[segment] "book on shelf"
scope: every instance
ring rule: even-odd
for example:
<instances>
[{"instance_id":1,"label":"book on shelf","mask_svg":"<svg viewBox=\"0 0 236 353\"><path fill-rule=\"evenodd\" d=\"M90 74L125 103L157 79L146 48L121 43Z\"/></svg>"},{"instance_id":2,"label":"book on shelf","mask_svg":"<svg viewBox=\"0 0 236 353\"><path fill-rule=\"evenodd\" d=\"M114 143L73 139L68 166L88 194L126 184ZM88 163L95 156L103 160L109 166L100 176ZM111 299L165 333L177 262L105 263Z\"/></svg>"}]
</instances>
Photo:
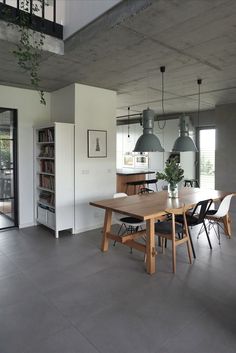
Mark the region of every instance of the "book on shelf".
<instances>
[{"instance_id":1,"label":"book on shelf","mask_svg":"<svg viewBox=\"0 0 236 353\"><path fill-rule=\"evenodd\" d=\"M44 128L46 129L39 130L38 133L38 142L53 142L54 140L54 128Z\"/></svg>"},{"instance_id":2,"label":"book on shelf","mask_svg":"<svg viewBox=\"0 0 236 353\"><path fill-rule=\"evenodd\" d=\"M40 177L40 182L39 186L50 190L54 191L55 187L55 180L54 176L42 175L38 176Z\"/></svg>"},{"instance_id":3,"label":"book on shelf","mask_svg":"<svg viewBox=\"0 0 236 353\"><path fill-rule=\"evenodd\" d=\"M40 150L39 157L45 157L54 158L54 146L48 145L45 145L41 146Z\"/></svg>"},{"instance_id":4,"label":"book on shelf","mask_svg":"<svg viewBox=\"0 0 236 353\"><path fill-rule=\"evenodd\" d=\"M48 173L53 174L54 174L55 170L54 165L54 161L40 160L40 172Z\"/></svg>"},{"instance_id":5,"label":"book on shelf","mask_svg":"<svg viewBox=\"0 0 236 353\"><path fill-rule=\"evenodd\" d=\"M55 206L55 198L54 194L51 193L46 191L41 191L39 195L39 199L38 201L43 203L44 204L45 204L50 207L50 206L53 207Z\"/></svg>"},{"instance_id":6,"label":"book on shelf","mask_svg":"<svg viewBox=\"0 0 236 353\"><path fill-rule=\"evenodd\" d=\"M48 210L53 213L55 213L55 209L51 207L50 206L50 205L41 204L40 201L38 205L38 206L43 209Z\"/></svg>"}]
</instances>

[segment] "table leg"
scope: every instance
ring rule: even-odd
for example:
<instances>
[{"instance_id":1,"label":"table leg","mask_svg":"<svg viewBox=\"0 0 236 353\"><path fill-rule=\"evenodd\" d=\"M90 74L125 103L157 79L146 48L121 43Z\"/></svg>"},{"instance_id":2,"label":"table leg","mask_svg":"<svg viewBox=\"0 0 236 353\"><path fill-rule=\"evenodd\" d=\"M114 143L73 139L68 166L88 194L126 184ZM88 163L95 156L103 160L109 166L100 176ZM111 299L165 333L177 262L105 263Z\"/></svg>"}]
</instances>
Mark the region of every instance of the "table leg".
<instances>
[{"instance_id":1,"label":"table leg","mask_svg":"<svg viewBox=\"0 0 236 353\"><path fill-rule=\"evenodd\" d=\"M147 273L152 274L156 273L155 272L155 260L156 252L155 243L154 220L155 219L151 219L146 221L147 238L146 243L146 256L147 260L146 263L146 267Z\"/></svg>"},{"instance_id":2,"label":"table leg","mask_svg":"<svg viewBox=\"0 0 236 353\"><path fill-rule=\"evenodd\" d=\"M112 217L112 211L110 210L106 210L105 215L103 231L103 235L101 247L101 251L106 252L104 251L108 251L109 242L109 238L107 237L107 233L109 233L111 229Z\"/></svg>"},{"instance_id":3,"label":"table leg","mask_svg":"<svg viewBox=\"0 0 236 353\"><path fill-rule=\"evenodd\" d=\"M232 234L231 229L231 220L229 214L229 212L227 215L223 217L223 221L224 225L225 234L229 236L230 238Z\"/></svg>"}]
</instances>

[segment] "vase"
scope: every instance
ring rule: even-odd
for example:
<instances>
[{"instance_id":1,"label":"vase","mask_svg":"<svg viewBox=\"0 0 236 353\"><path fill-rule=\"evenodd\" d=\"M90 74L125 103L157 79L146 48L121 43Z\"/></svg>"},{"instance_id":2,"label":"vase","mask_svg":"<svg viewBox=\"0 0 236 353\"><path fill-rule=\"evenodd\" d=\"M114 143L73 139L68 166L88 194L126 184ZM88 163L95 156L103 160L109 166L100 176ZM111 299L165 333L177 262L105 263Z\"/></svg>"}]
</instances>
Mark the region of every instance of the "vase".
<instances>
[{"instance_id":1,"label":"vase","mask_svg":"<svg viewBox=\"0 0 236 353\"><path fill-rule=\"evenodd\" d=\"M178 184L170 184L169 182L168 187L168 194L169 198L178 198Z\"/></svg>"}]
</instances>

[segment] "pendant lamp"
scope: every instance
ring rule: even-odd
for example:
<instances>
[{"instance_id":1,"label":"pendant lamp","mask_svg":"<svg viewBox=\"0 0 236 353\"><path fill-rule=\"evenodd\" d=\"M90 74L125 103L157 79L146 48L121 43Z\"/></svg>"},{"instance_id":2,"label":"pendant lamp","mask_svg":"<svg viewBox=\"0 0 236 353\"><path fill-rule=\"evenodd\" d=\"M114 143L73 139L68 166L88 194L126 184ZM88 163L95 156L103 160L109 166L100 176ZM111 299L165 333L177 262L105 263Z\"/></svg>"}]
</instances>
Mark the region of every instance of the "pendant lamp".
<instances>
[{"instance_id":1,"label":"pendant lamp","mask_svg":"<svg viewBox=\"0 0 236 353\"><path fill-rule=\"evenodd\" d=\"M188 125L184 116L183 115L180 119L179 128L180 126L180 135L175 142L172 151L175 152L188 152L186 151L198 152L198 150L194 142L189 136L189 129ZM199 121L200 107L200 86L203 80L199 79L198 78L197 82L199 86L198 93L198 119Z\"/></svg>"},{"instance_id":2,"label":"pendant lamp","mask_svg":"<svg viewBox=\"0 0 236 353\"><path fill-rule=\"evenodd\" d=\"M142 121L143 129L143 133L139 138L136 143L134 150L134 152L156 152L156 151L160 152L164 152L164 150L158 138L155 134L153 134L155 112L149 108L143 111Z\"/></svg>"},{"instance_id":3,"label":"pendant lamp","mask_svg":"<svg viewBox=\"0 0 236 353\"><path fill-rule=\"evenodd\" d=\"M161 145L160 141L157 136L153 134L154 122L154 118L155 114L153 110L152 110L148 108L147 109L143 111L142 118L143 131L143 135L140 136L136 143L134 150L134 152L164 152L164 148ZM162 76L162 104L163 116L164 114L164 78L165 66L160 67L160 69ZM163 127L160 127L159 123L159 119L158 121L158 125L160 129L164 129L165 125L165 121Z\"/></svg>"},{"instance_id":4,"label":"pendant lamp","mask_svg":"<svg viewBox=\"0 0 236 353\"><path fill-rule=\"evenodd\" d=\"M189 128L187 123L186 120L187 117L183 116L180 117L179 127L180 135L176 140L173 147L172 151L175 152L188 152L186 151L198 152L197 148L194 142L189 136Z\"/></svg>"}]
</instances>

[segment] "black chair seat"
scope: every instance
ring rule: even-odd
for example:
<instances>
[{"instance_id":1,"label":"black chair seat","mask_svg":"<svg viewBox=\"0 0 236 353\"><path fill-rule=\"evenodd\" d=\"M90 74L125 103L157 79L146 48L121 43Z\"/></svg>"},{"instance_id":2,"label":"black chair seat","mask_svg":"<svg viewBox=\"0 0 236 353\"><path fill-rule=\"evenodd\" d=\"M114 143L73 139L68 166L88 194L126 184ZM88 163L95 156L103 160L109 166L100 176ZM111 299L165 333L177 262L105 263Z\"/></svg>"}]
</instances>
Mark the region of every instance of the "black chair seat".
<instances>
[{"instance_id":1,"label":"black chair seat","mask_svg":"<svg viewBox=\"0 0 236 353\"><path fill-rule=\"evenodd\" d=\"M150 180L146 180L145 182L147 185L152 184L156 184L157 183L157 179L148 179Z\"/></svg>"},{"instance_id":2,"label":"black chair seat","mask_svg":"<svg viewBox=\"0 0 236 353\"><path fill-rule=\"evenodd\" d=\"M121 220L119 221L126 223L131 223L129 224L133 225L137 224L142 223L142 220L139 219L134 217L124 217L119 219Z\"/></svg>"},{"instance_id":3,"label":"black chair seat","mask_svg":"<svg viewBox=\"0 0 236 353\"><path fill-rule=\"evenodd\" d=\"M155 233L170 234L171 234L172 230L172 222L170 221L165 221L161 222L155 223ZM175 229L177 234L180 233L182 233L183 229L182 225L180 225L176 223Z\"/></svg>"},{"instance_id":4,"label":"black chair seat","mask_svg":"<svg viewBox=\"0 0 236 353\"><path fill-rule=\"evenodd\" d=\"M186 214L186 218L188 226L194 226L202 223L202 222L198 217L192 216ZM184 220L182 215L178 215L180 216L176 216L176 222L183 224L184 224Z\"/></svg>"},{"instance_id":5,"label":"black chair seat","mask_svg":"<svg viewBox=\"0 0 236 353\"><path fill-rule=\"evenodd\" d=\"M207 215L211 216L209 215L215 215L217 211L218 210L208 210L206 214Z\"/></svg>"}]
</instances>

